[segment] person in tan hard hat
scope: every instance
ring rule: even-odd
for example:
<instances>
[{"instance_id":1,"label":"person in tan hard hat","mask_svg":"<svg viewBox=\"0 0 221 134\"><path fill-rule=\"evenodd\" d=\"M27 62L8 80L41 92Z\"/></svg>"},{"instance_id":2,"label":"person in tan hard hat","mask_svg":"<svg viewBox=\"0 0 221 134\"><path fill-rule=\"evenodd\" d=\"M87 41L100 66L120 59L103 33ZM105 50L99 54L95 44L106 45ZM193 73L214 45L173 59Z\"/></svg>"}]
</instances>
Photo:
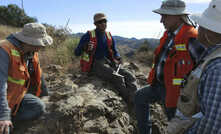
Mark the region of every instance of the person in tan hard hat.
<instances>
[{"instance_id":1,"label":"person in tan hard hat","mask_svg":"<svg viewBox=\"0 0 221 134\"><path fill-rule=\"evenodd\" d=\"M78 45L76 49L75 50L75 55L77 56L81 56L80 65L81 63L81 71L84 72L93 73L97 76L103 79L112 83L116 86L120 93L127 102L130 97L130 93L135 93L133 92L137 90L136 83L136 79L134 75L124 69L120 68L120 65L122 64L122 59L117 49L117 47L114 39L110 32L106 32L107 24L107 20L108 22L106 15L103 13L96 13L93 18L95 27L97 27L95 29L87 31L87 33L82 36ZM118 67L119 69L119 73L121 76L114 75L114 73L117 69Z\"/></svg>"},{"instance_id":2,"label":"person in tan hard hat","mask_svg":"<svg viewBox=\"0 0 221 134\"><path fill-rule=\"evenodd\" d=\"M0 134L9 134L9 128L13 126L13 122L32 120L37 118L44 113L45 109L45 105L38 97L46 95L44 90L45 90L44 83L42 80L42 72L40 67L38 55L38 51L46 46L51 45L53 41L51 37L47 34L46 29L42 24L34 23L29 23L24 26L21 32L14 33L7 37L7 39L0 41L0 77Z\"/></svg>"}]
</instances>

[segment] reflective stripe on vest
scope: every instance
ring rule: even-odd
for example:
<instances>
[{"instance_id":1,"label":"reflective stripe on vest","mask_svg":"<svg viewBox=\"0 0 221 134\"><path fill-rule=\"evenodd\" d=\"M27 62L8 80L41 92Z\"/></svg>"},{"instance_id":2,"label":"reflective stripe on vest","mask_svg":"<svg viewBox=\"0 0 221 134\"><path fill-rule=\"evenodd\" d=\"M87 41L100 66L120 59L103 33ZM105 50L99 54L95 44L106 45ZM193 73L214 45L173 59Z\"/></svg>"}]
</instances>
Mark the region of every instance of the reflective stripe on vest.
<instances>
[{"instance_id":1,"label":"reflective stripe on vest","mask_svg":"<svg viewBox=\"0 0 221 134\"><path fill-rule=\"evenodd\" d=\"M20 53L18 51L14 49L12 49L11 52L12 55L15 56L20 57Z\"/></svg>"},{"instance_id":2,"label":"reflective stripe on vest","mask_svg":"<svg viewBox=\"0 0 221 134\"><path fill-rule=\"evenodd\" d=\"M18 80L10 76L8 76L8 80L9 82L17 84L23 86L25 84L25 80L24 79ZM11 53L14 57L15 56L20 57L20 54L17 50L13 49L12 48Z\"/></svg>"},{"instance_id":3,"label":"reflective stripe on vest","mask_svg":"<svg viewBox=\"0 0 221 134\"><path fill-rule=\"evenodd\" d=\"M81 59L87 62L89 62L90 59L89 54L88 54L85 52L84 51L81 57Z\"/></svg>"},{"instance_id":4,"label":"reflective stripe on vest","mask_svg":"<svg viewBox=\"0 0 221 134\"><path fill-rule=\"evenodd\" d=\"M95 38L96 36L95 30L92 30L91 32L90 30L92 38Z\"/></svg>"},{"instance_id":5,"label":"reflective stripe on vest","mask_svg":"<svg viewBox=\"0 0 221 134\"><path fill-rule=\"evenodd\" d=\"M173 78L173 85L181 85L181 84L183 80L182 78Z\"/></svg>"},{"instance_id":6,"label":"reflective stripe on vest","mask_svg":"<svg viewBox=\"0 0 221 134\"><path fill-rule=\"evenodd\" d=\"M88 53L84 51L83 52L81 56L81 59L84 61L89 62L90 61L90 57ZM90 31L91 33L91 38L96 38L96 35L95 30Z\"/></svg>"},{"instance_id":7,"label":"reflective stripe on vest","mask_svg":"<svg viewBox=\"0 0 221 134\"><path fill-rule=\"evenodd\" d=\"M176 44L175 46L177 51L187 51L185 44Z\"/></svg>"},{"instance_id":8,"label":"reflective stripe on vest","mask_svg":"<svg viewBox=\"0 0 221 134\"><path fill-rule=\"evenodd\" d=\"M107 37L110 41L112 39L110 33L111 32L107 32Z\"/></svg>"},{"instance_id":9,"label":"reflective stripe on vest","mask_svg":"<svg viewBox=\"0 0 221 134\"><path fill-rule=\"evenodd\" d=\"M15 79L9 76L8 75L8 80L9 82L17 84L23 86L25 84L25 80L24 79L18 80Z\"/></svg>"},{"instance_id":10,"label":"reflective stripe on vest","mask_svg":"<svg viewBox=\"0 0 221 134\"><path fill-rule=\"evenodd\" d=\"M156 67L155 66L154 62L152 65L152 68Z\"/></svg>"}]
</instances>

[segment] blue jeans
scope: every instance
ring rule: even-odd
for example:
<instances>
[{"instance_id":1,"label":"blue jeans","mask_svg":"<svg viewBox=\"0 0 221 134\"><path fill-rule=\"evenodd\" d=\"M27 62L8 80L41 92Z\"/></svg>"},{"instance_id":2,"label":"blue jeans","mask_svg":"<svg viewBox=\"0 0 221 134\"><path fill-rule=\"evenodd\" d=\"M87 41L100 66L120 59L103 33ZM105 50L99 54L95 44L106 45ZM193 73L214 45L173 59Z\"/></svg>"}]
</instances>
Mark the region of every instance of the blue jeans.
<instances>
[{"instance_id":1,"label":"blue jeans","mask_svg":"<svg viewBox=\"0 0 221 134\"><path fill-rule=\"evenodd\" d=\"M140 134L151 134L152 121L151 123L150 121L150 113L149 104L152 103L159 101L164 101L165 95L165 89L161 86L152 86L148 85L142 88L137 91L136 90L135 99L135 111L138 124L138 127Z\"/></svg>"},{"instance_id":2,"label":"blue jeans","mask_svg":"<svg viewBox=\"0 0 221 134\"><path fill-rule=\"evenodd\" d=\"M13 121L17 122L18 121L23 121L32 120L37 118L41 116L45 111L45 104L40 100L41 99L31 94L26 94L23 99L18 110L18 112L17 112L15 117L13 117Z\"/></svg>"}]
</instances>

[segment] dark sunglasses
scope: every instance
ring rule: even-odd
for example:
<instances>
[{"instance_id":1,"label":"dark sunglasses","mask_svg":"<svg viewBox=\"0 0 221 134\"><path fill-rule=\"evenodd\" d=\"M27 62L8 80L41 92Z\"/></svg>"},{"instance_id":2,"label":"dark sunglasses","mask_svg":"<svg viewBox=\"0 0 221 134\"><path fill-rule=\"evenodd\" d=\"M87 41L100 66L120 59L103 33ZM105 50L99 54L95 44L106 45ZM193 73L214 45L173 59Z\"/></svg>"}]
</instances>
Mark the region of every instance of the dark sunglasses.
<instances>
[{"instance_id":1,"label":"dark sunglasses","mask_svg":"<svg viewBox=\"0 0 221 134\"><path fill-rule=\"evenodd\" d=\"M95 22L98 24L107 23L107 20L105 19Z\"/></svg>"}]
</instances>

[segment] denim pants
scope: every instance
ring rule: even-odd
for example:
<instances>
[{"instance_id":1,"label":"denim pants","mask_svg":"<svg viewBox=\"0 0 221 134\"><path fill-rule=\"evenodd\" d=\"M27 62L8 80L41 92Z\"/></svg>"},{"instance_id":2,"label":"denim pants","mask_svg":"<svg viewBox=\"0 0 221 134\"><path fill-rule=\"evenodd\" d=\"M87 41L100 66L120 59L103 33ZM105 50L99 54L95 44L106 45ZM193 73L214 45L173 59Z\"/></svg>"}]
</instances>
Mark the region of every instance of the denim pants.
<instances>
[{"instance_id":1,"label":"denim pants","mask_svg":"<svg viewBox=\"0 0 221 134\"><path fill-rule=\"evenodd\" d=\"M13 122L24 121L26 121L36 119L42 115L45 111L45 104L40 100L41 99L31 94L26 94L23 99L18 110L18 111L14 117L12 117Z\"/></svg>"},{"instance_id":2,"label":"denim pants","mask_svg":"<svg viewBox=\"0 0 221 134\"><path fill-rule=\"evenodd\" d=\"M148 85L138 90L135 95L135 111L138 124L138 127L140 134L151 134L152 121L151 123L150 121L150 113L149 104L152 103L159 101L164 101L165 95L165 88L164 90L163 86L152 86Z\"/></svg>"}]
</instances>

